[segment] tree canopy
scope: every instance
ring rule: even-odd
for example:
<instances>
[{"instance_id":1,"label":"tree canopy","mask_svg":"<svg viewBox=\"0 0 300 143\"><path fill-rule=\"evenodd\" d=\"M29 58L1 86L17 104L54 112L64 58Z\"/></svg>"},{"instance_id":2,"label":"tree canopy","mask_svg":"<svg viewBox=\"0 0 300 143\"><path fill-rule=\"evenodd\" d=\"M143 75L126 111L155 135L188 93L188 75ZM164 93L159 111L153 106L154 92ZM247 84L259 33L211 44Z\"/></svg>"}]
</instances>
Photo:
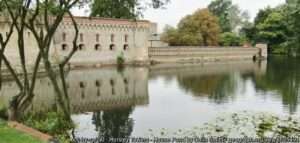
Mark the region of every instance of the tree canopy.
<instances>
[{"instance_id":1,"label":"tree canopy","mask_svg":"<svg viewBox=\"0 0 300 143\"><path fill-rule=\"evenodd\" d=\"M214 0L209 4L208 8L214 15L218 17L219 21L219 24L221 28L222 32L232 32L236 30L240 26L244 25L244 23L248 22L249 16L248 12L244 11L241 10L238 5L233 5L231 0Z\"/></svg>"},{"instance_id":2,"label":"tree canopy","mask_svg":"<svg viewBox=\"0 0 300 143\"><path fill-rule=\"evenodd\" d=\"M261 9L255 18L253 25L249 26L245 26L242 31L247 37L249 39L254 43L261 43L259 42L267 43L271 52L274 53L287 54L291 54L296 55L296 53L300 53L300 33L300 19L300 1L291 0L287 0L287 3L278 6L274 8L268 7L264 9Z\"/></svg>"},{"instance_id":3,"label":"tree canopy","mask_svg":"<svg viewBox=\"0 0 300 143\"><path fill-rule=\"evenodd\" d=\"M91 11L90 16L97 17L117 18L131 19L135 19L140 17L143 16L143 11L147 8L149 7L154 8L160 8L162 7L170 1L168 0L94 0L91 4Z\"/></svg>"},{"instance_id":4,"label":"tree canopy","mask_svg":"<svg viewBox=\"0 0 300 143\"><path fill-rule=\"evenodd\" d=\"M164 32L162 35L162 40L169 43L171 45L200 45L207 46L218 45L219 36L220 32L220 26L219 28L217 17L216 17L207 9L199 9L194 13L183 18L179 23L177 27L177 29L169 26L166 27Z\"/></svg>"}]
</instances>

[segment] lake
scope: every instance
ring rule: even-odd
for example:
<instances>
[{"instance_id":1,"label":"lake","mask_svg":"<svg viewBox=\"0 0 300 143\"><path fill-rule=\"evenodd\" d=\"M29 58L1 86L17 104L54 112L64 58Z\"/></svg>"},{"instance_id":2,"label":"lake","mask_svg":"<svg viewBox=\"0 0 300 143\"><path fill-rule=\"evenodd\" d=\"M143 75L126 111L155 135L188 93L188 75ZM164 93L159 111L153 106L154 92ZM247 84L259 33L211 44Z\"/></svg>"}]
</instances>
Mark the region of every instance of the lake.
<instances>
[{"instance_id":1,"label":"lake","mask_svg":"<svg viewBox=\"0 0 300 143\"><path fill-rule=\"evenodd\" d=\"M147 136L150 130L158 130L164 128L170 130L174 130L190 128L208 122L225 113L244 111L252 111L267 112L279 114L299 115L300 68L299 64L300 60L280 56L271 58L267 61L254 62L250 61L226 62L199 64L168 64L156 65L148 67L126 67L123 69L109 67L105 68L80 69L70 71L66 77L71 109L71 117L76 126L73 132L74 137L94 138L101 136L121 137L136 136ZM57 103L57 99L54 95L50 82L46 78L42 78L38 80L36 92L36 97L33 99L28 112L42 112L51 111ZM1 89L0 100L0 107L7 107L12 95L18 94L14 83L10 81L5 81Z\"/></svg>"}]
</instances>

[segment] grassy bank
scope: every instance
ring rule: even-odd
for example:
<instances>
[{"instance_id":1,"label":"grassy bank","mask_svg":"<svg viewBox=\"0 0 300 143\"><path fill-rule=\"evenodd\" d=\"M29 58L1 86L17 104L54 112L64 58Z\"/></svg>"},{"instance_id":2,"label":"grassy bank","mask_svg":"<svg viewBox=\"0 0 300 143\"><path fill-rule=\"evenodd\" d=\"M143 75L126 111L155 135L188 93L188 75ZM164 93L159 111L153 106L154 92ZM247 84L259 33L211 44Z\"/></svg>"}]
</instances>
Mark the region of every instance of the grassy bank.
<instances>
[{"instance_id":1,"label":"grassy bank","mask_svg":"<svg viewBox=\"0 0 300 143\"><path fill-rule=\"evenodd\" d=\"M0 119L0 143L43 143L43 142L30 136L20 132L12 128L8 127L6 122Z\"/></svg>"}]
</instances>

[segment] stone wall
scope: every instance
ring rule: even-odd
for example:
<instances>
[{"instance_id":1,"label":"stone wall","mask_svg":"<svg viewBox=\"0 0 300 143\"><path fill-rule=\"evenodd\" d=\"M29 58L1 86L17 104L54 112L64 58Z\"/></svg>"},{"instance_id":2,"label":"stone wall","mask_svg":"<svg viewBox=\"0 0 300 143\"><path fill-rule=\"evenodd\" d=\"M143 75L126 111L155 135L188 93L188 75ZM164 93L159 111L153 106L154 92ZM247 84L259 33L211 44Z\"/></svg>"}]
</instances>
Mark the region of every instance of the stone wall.
<instances>
[{"instance_id":1,"label":"stone wall","mask_svg":"<svg viewBox=\"0 0 300 143\"><path fill-rule=\"evenodd\" d=\"M98 64L116 64L117 57L123 55L125 62L129 63L136 62L144 62L148 61L148 50L149 44L148 40L151 34L152 23L148 21L137 21L117 19L89 18L81 17L75 17L80 29L79 34L78 44L83 46L79 49L71 60L71 64L79 65ZM70 19L66 17L61 25L57 31L55 35L54 41L55 53L59 56L56 56L62 58L65 56L71 51L72 45L72 41L74 37L74 30ZM66 45L65 49L62 45ZM63 39L65 34L65 40Z\"/></svg>"},{"instance_id":2,"label":"stone wall","mask_svg":"<svg viewBox=\"0 0 300 143\"><path fill-rule=\"evenodd\" d=\"M149 38L151 34L153 27L152 28L153 23L145 20L138 20L138 21L119 19L99 18L75 17L77 23L79 28L78 46L80 47L70 62L71 64L80 66L89 65L116 64L117 57L122 55L124 58L126 63L145 62L149 61L148 57ZM55 34L51 45L50 54L53 63L61 61L67 55L72 51L72 43L75 35L75 31L70 18L69 17L65 17L59 26ZM33 35L27 28L24 33L26 53L26 59L28 66L32 66L37 56L39 50ZM19 67L20 63L17 45L17 35L15 31L12 36L5 51L5 54L13 66ZM10 25L8 17L0 17L0 34L5 37L6 33L9 31Z\"/></svg>"},{"instance_id":3,"label":"stone wall","mask_svg":"<svg viewBox=\"0 0 300 143\"><path fill-rule=\"evenodd\" d=\"M214 61L233 60L246 60L253 59L253 56L257 58L262 57L266 58L267 56L267 46L263 44L259 44L255 47L248 48L240 47L193 47L189 46L167 47L155 47L149 48L149 56L151 61L156 62L210 62Z\"/></svg>"}]
</instances>

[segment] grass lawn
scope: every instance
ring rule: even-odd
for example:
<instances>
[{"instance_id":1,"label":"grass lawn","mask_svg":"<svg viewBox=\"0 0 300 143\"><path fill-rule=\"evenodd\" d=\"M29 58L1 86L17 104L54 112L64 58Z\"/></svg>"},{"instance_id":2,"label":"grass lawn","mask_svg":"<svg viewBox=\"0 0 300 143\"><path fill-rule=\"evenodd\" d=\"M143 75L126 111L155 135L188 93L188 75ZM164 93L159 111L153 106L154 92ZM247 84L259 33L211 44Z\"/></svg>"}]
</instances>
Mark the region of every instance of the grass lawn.
<instances>
[{"instance_id":1,"label":"grass lawn","mask_svg":"<svg viewBox=\"0 0 300 143\"><path fill-rule=\"evenodd\" d=\"M43 142L30 136L20 132L12 128L8 127L6 122L0 119L0 143L43 143Z\"/></svg>"}]
</instances>

